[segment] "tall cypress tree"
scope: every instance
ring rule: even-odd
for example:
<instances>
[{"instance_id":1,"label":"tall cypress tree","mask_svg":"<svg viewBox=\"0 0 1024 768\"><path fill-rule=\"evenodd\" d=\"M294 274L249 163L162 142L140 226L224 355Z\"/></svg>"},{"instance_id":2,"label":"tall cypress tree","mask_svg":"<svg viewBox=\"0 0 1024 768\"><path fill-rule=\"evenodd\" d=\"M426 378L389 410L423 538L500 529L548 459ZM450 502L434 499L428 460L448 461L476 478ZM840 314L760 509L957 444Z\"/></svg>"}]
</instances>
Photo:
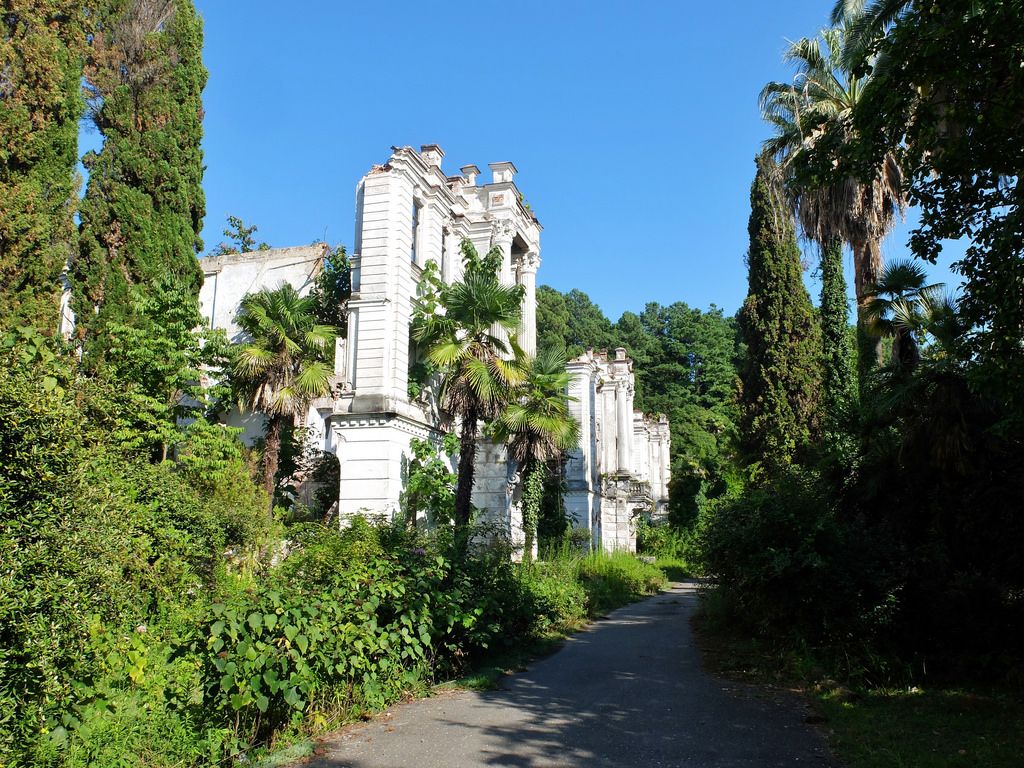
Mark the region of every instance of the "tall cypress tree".
<instances>
[{"instance_id":1,"label":"tall cypress tree","mask_svg":"<svg viewBox=\"0 0 1024 768\"><path fill-rule=\"evenodd\" d=\"M202 246L199 234L206 206L202 188L202 91L208 75L202 63L202 25L191 0L111 0L99 17L86 72L91 118L105 140L102 149L83 158L90 177L81 207L80 248L73 270L74 301L84 365L91 370L118 365L116 330L126 328L160 336L164 326L151 308L175 304L199 325L198 292L203 277L196 257ZM165 380L154 385L139 382L151 389L167 385Z\"/></svg>"},{"instance_id":2,"label":"tall cypress tree","mask_svg":"<svg viewBox=\"0 0 1024 768\"><path fill-rule=\"evenodd\" d=\"M856 386L857 376L849 325L849 309L842 262L842 243L837 237L821 249L821 274L822 282L820 308L823 349L823 405L827 432L835 432L844 415L856 399Z\"/></svg>"},{"instance_id":3,"label":"tall cypress tree","mask_svg":"<svg viewBox=\"0 0 1024 768\"><path fill-rule=\"evenodd\" d=\"M25 322L48 334L58 330L62 272L69 259L76 239L74 223L78 122L82 108L80 85L85 19L80 3L63 0L7 0L0 15L0 329Z\"/></svg>"},{"instance_id":4,"label":"tall cypress tree","mask_svg":"<svg viewBox=\"0 0 1024 768\"><path fill-rule=\"evenodd\" d=\"M751 211L748 228L750 241L748 256L748 294L739 316L741 332L747 347L747 357L741 369L741 409L742 443L749 460L760 461L771 472L790 464L818 434L821 376L821 331L802 277L801 259L792 216L783 196L778 168L768 155L757 157L757 172L751 191Z\"/></svg>"}]
</instances>

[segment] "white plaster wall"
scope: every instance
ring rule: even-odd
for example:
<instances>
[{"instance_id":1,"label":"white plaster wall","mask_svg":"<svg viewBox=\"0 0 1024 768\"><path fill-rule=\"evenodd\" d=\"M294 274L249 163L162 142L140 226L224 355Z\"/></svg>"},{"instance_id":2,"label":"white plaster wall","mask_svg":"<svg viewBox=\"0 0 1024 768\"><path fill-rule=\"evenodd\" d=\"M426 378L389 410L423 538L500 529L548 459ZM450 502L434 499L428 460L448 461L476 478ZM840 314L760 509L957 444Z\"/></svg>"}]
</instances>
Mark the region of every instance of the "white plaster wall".
<instances>
[{"instance_id":1,"label":"white plaster wall","mask_svg":"<svg viewBox=\"0 0 1024 768\"><path fill-rule=\"evenodd\" d=\"M284 283L291 284L302 296L309 293L322 266L325 245L316 245L274 249L200 259L205 275L199 298L202 313L210 327L224 329L233 341L239 340L239 331L235 319L241 300L246 294L267 288L274 289Z\"/></svg>"},{"instance_id":2,"label":"white plaster wall","mask_svg":"<svg viewBox=\"0 0 1024 768\"><path fill-rule=\"evenodd\" d=\"M387 417L382 415L378 418L356 416L332 420L333 432L331 443L339 462L340 475L339 500L339 512L341 518L361 513L384 514L389 520L399 513L401 495L405 485L405 474L411 454L409 446L412 438L428 439L429 435L418 426L397 417Z\"/></svg>"},{"instance_id":3,"label":"white plaster wall","mask_svg":"<svg viewBox=\"0 0 1024 768\"><path fill-rule=\"evenodd\" d=\"M359 290L350 303L350 307L357 315L358 321L350 326L349 344L353 347L354 369L349 372L357 393L407 400L408 342L408 326L411 308L410 298L414 289L411 264L413 187L409 180L391 172L367 176L360 184L362 218L357 224L361 246L359 257Z\"/></svg>"}]
</instances>

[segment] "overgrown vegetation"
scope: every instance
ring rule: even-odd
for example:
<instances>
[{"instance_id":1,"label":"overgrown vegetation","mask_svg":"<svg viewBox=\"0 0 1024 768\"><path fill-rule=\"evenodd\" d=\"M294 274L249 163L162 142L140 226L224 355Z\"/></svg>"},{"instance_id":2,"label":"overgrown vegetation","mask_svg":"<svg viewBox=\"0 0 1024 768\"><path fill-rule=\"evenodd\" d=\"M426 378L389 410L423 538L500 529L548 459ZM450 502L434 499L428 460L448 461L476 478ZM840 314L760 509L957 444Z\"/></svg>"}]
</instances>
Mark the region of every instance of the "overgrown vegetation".
<instances>
[{"instance_id":1,"label":"overgrown vegetation","mask_svg":"<svg viewBox=\"0 0 1024 768\"><path fill-rule=\"evenodd\" d=\"M577 557L518 567L501 546L473 550L456 561L449 527L429 535L398 523L371 525L357 518L345 531L313 525L291 528L286 541L266 521L267 498L253 480L255 465L230 429L196 420L182 433L172 459L154 464L111 435L129 435L122 417L133 401L117 388L48 360L35 363L58 377L58 386L44 385L40 369L0 371L0 542L8 556L0 589L0 689L5 717L0 723L0 759L11 765L119 765L128 757L154 765L202 765L271 745L284 734L308 732L388 703L427 684L463 672L483 655L576 626L587 617L658 589L662 574L627 555Z\"/></svg>"},{"instance_id":2,"label":"overgrown vegetation","mask_svg":"<svg viewBox=\"0 0 1024 768\"><path fill-rule=\"evenodd\" d=\"M515 341L523 289L499 283L500 249L481 255L464 243L465 280L446 286L428 265L412 334L418 349L409 391L458 417L460 434L412 444L405 471L404 518L393 523L318 525L337 499L338 464L305 456L299 423L313 398L329 392L336 334L344 328L352 278L344 248L329 248L309 298L287 287L246 297L239 320L247 339L231 347L221 333L197 332L202 185L202 24L191 0L112 0L83 4L8 1L0 25L0 664L0 763L7 765L212 765L254 759L287 738L314 732L466 671L485 658L555 635L696 570L714 580L704 599L704 627L735 647L740 666L783 672L818 693L839 749L854 765L1009 765L1019 763L1024 622L1024 230L1021 219L1024 5L1018 0L842 0L834 8L833 27L789 47L795 81L767 84L759 102L775 133L759 154L751 201L748 299L737 319L675 303L608 320L584 292L538 289L541 354L529 362ZM559 467L577 435L568 414L562 358L621 345L637 362L637 407L672 420L672 485L668 524L639 521L640 546L655 564L624 554L585 554L591 540L563 517ZM484 435L508 441L523 474L528 563L512 564L507 542L472 525L473 456ZM234 394L268 418L267 438L252 452L216 420ZM958 296L928 285L925 265L958 236L967 241ZM883 265L881 242L907 202L922 212L908 258ZM816 314L800 278L799 233L820 252L823 294ZM80 205L76 195L77 121L85 113L104 143L83 159L90 176ZM230 216L220 254L261 248L254 226ZM850 329L841 260L846 245L853 251L856 325ZM76 323L71 340L59 341L61 284L65 278ZM288 495L305 475L326 488L305 508ZM529 563L535 527L543 555Z\"/></svg>"},{"instance_id":3,"label":"overgrown vegetation","mask_svg":"<svg viewBox=\"0 0 1024 768\"><path fill-rule=\"evenodd\" d=\"M1018 724L1024 617L1024 545L1020 379L1013 371L1021 356L1020 279L1024 248L1017 208L1020 156L1010 115L1021 91L1021 4L905 0L891 3L839 2L833 18L840 26L794 44L789 56L798 66L794 85L771 83L761 95L766 117L778 133L765 146L781 165L788 203L776 215L799 224L822 249L824 287L837 294L835 241L846 240L854 249L859 327L859 403L841 346L847 343L823 297L824 435L815 438L812 413L804 416L808 448L785 467L749 455L744 481L704 511L695 530L701 567L718 582L704 601L707 625L751 640L761 660L741 652L747 665L787 669L811 690L818 686L839 747L853 765L1011 765L1020 758L1020 734L988 722L981 713L1006 708L1006 719ZM921 224L910 240L912 257L884 265L876 251L891 214L905 197L921 208ZM952 266L965 279L958 296L929 284L926 267L949 237L966 237L968 254ZM756 341L786 355L794 349L793 327L785 323L775 337L757 330ZM751 406L764 420L778 417L766 400ZM803 385L792 391L802 398L816 394Z\"/></svg>"},{"instance_id":4,"label":"overgrown vegetation","mask_svg":"<svg viewBox=\"0 0 1024 768\"><path fill-rule=\"evenodd\" d=\"M67 0L28 0L6 4L0 25L0 134L0 248L0 330L30 323L50 336L59 329L60 278L76 244L74 226L78 122L84 108L79 88L88 24L77 3ZM14 87L29 81L33 87Z\"/></svg>"}]
</instances>

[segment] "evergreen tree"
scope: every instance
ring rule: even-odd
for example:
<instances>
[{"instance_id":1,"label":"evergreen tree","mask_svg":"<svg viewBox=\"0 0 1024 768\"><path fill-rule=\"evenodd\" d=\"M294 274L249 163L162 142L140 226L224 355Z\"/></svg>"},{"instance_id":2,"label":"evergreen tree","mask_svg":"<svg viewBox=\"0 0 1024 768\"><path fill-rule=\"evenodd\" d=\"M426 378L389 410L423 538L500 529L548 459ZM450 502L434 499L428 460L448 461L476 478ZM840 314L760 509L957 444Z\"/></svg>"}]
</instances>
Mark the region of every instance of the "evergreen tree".
<instances>
[{"instance_id":1,"label":"evergreen tree","mask_svg":"<svg viewBox=\"0 0 1024 768\"><path fill-rule=\"evenodd\" d=\"M536 295L537 306L536 310L538 339L537 340L538 350L549 349L566 354L566 339L569 334L569 311L563 294L547 285L542 285L537 288Z\"/></svg>"},{"instance_id":2,"label":"evergreen tree","mask_svg":"<svg viewBox=\"0 0 1024 768\"><path fill-rule=\"evenodd\" d=\"M757 173L751 191L751 211L748 228L750 240L748 256L748 294L740 313L741 332L747 347L747 358L741 370L741 409L742 443L749 459L760 462L770 472L789 465L817 434L821 379L821 334L810 299L802 280L799 248L796 240L795 225L781 188L779 168L769 155L757 157Z\"/></svg>"},{"instance_id":3,"label":"evergreen tree","mask_svg":"<svg viewBox=\"0 0 1024 768\"><path fill-rule=\"evenodd\" d=\"M821 250L821 277L822 281L820 307L823 349L823 404L829 432L835 431L838 421L856 399L856 373L848 323L849 311L842 261L842 242L835 238Z\"/></svg>"},{"instance_id":4,"label":"evergreen tree","mask_svg":"<svg viewBox=\"0 0 1024 768\"><path fill-rule=\"evenodd\" d=\"M90 178L81 207L80 249L72 270L78 339L83 348L83 362L89 370L118 366L118 352L107 332L113 326L132 326L159 336L162 322L139 309L154 303L139 300L139 292L170 291L193 312L196 326L200 323L197 295L203 277L196 257L202 245L199 236L205 206L202 188L202 91L208 75L202 63L202 25L191 0L111 0L97 15L95 36L85 71L91 119L105 139L100 153L88 153L84 159Z\"/></svg>"},{"instance_id":5,"label":"evergreen tree","mask_svg":"<svg viewBox=\"0 0 1024 768\"><path fill-rule=\"evenodd\" d=\"M80 3L63 0L7 0L0 18L0 329L17 324L32 324L44 333L55 332L59 325L60 277L74 247L75 171L78 125L82 107L79 86L82 68L81 54L85 37L85 19Z\"/></svg>"}]
</instances>

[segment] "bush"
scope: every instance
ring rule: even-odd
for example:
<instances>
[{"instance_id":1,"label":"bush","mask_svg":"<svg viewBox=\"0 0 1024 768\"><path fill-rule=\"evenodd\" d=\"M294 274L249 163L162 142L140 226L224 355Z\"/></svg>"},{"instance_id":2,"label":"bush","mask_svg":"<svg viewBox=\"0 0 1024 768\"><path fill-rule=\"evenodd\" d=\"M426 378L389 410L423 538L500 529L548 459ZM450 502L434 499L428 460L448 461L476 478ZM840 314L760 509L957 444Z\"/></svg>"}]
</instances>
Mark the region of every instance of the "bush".
<instances>
[{"instance_id":1,"label":"bush","mask_svg":"<svg viewBox=\"0 0 1024 768\"><path fill-rule=\"evenodd\" d=\"M588 617L589 596L577 577L577 564L575 559L561 558L542 562L520 565L518 575L519 579L536 600L539 607L539 624L538 629L542 632L547 630L564 631L573 629Z\"/></svg>"},{"instance_id":2,"label":"bush","mask_svg":"<svg viewBox=\"0 0 1024 768\"><path fill-rule=\"evenodd\" d=\"M439 562L412 576L393 560L376 558L364 563L353 561L338 570L332 584L318 589L305 588L289 579L273 579L256 594L213 606L203 633L208 651L204 658L204 681L209 704L223 722L233 723L233 748L241 748L264 738L312 708L322 711L344 710L358 703L373 709L391 701L421 675L433 643L432 594L415 588L415 578L436 579Z\"/></svg>"},{"instance_id":3,"label":"bush","mask_svg":"<svg viewBox=\"0 0 1024 768\"><path fill-rule=\"evenodd\" d=\"M157 461L132 424L159 418L131 408L143 402L97 379L82 379L49 359L55 378L0 366L0 541L5 557L0 580L0 764L55 766L212 764L259 748L309 715L323 718L380 707L431 678L453 674L492 650L521 644L550 630L564 631L588 616L657 589L661 574L628 555L566 555L554 562L522 567L510 562L510 548L499 541L475 549L455 566L450 527L428 535L412 528L353 519L344 531L311 524L292 527L287 541L275 540L266 497L252 481L250 456L230 430L198 420L176 435L165 425L174 460Z\"/></svg>"},{"instance_id":4,"label":"bush","mask_svg":"<svg viewBox=\"0 0 1024 768\"><path fill-rule=\"evenodd\" d=\"M181 440L175 447L175 461L172 467L185 485L195 491L216 528L218 539L239 554L252 551L265 543L270 527L267 496L254 480L256 468L238 436L243 431L198 419L186 427Z\"/></svg>"},{"instance_id":5,"label":"bush","mask_svg":"<svg viewBox=\"0 0 1024 768\"><path fill-rule=\"evenodd\" d=\"M165 665L154 660L163 655L178 680L196 622L192 610L201 610L224 570L224 544L255 542L265 529L266 508L247 476L242 450L225 435L205 444L217 446L217 456L203 452L196 432L187 436L183 462L149 463L149 451L125 450L131 440L121 440L123 393L99 380L78 379L70 369L57 371L62 386L53 386L34 369L0 368L0 546L5 554L0 593L0 763L18 758L44 764L59 752L61 761L104 762L97 754L141 754L120 737L161 744L152 728L170 732L184 723L163 697L166 686L148 689L131 659L149 658L149 671ZM131 726L129 714L137 705L156 719Z\"/></svg>"},{"instance_id":6,"label":"bush","mask_svg":"<svg viewBox=\"0 0 1024 768\"><path fill-rule=\"evenodd\" d=\"M551 631L561 633L576 629L588 618L599 616L613 609L657 592L665 585L665 576L661 569L626 552L607 553L603 551L581 554L570 545L564 543L561 548L550 552L545 560L517 565L517 579L532 598L534 623L530 633L537 635Z\"/></svg>"},{"instance_id":7,"label":"bush","mask_svg":"<svg viewBox=\"0 0 1024 768\"><path fill-rule=\"evenodd\" d=\"M840 524L813 473L793 469L770 486L750 487L743 496L722 501L702 515L698 528L702 568L717 581L718 603L734 622L762 635L820 642L844 641L853 636L863 637L887 618L887 599L878 586L885 582L871 553L848 525Z\"/></svg>"},{"instance_id":8,"label":"bush","mask_svg":"<svg viewBox=\"0 0 1024 768\"><path fill-rule=\"evenodd\" d=\"M659 566L668 573L670 569L672 578L683 578L692 574L695 565L700 559L696 540L692 530L680 529L666 523L653 523L642 519L637 529L638 543L638 552L654 556Z\"/></svg>"}]
</instances>

